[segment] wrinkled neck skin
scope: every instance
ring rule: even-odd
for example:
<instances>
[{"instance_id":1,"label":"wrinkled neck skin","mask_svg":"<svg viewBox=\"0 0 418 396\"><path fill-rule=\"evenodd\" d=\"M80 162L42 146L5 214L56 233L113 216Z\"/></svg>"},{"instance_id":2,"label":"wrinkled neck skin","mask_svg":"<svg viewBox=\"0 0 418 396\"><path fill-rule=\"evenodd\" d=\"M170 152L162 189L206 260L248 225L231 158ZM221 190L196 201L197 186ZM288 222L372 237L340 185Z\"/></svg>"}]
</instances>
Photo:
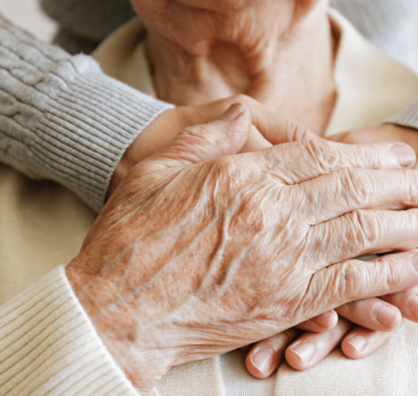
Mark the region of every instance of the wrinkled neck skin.
<instances>
[{"instance_id":1,"label":"wrinkled neck skin","mask_svg":"<svg viewBox=\"0 0 418 396\"><path fill-rule=\"evenodd\" d=\"M179 105L195 105L241 93L251 96L288 119L308 127L316 133L323 134L331 117L336 98L336 91L333 75L334 54L336 45L327 13L328 0L249 0L252 6L245 5L240 9L218 5L215 11L190 6L195 0L170 0L154 14L148 10L143 16L139 5L138 11L147 25L146 52L150 63L157 95L160 99ZM201 7L208 2L200 1Z\"/></svg>"}]
</instances>

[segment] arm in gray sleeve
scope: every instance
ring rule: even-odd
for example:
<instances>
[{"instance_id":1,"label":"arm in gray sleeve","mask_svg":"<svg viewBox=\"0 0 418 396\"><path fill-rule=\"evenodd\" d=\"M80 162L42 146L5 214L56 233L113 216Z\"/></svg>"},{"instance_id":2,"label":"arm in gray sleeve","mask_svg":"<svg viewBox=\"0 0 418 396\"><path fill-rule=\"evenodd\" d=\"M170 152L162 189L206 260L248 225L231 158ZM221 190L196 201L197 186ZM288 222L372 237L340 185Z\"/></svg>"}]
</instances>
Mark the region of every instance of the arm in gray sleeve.
<instances>
[{"instance_id":1,"label":"arm in gray sleeve","mask_svg":"<svg viewBox=\"0 0 418 396\"><path fill-rule=\"evenodd\" d=\"M145 95L119 82L104 75L99 66L92 58L82 55L71 57L59 48L41 43L28 34L18 29L0 16L0 161L15 168L30 177L50 179L64 185L77 194L97 212L101 209L111 177L123 154L139 134L159 115L172 106Z\"/></svg>"}]
</instances>

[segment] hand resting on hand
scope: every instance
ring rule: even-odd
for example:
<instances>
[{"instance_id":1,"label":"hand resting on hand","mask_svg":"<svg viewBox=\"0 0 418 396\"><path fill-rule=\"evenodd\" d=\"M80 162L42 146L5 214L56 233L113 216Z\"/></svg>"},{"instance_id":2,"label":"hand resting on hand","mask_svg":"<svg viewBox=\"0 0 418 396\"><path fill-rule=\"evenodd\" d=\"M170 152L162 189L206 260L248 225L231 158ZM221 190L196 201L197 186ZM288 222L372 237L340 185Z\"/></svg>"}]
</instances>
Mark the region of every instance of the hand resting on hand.
<instances>
[{"instance_id":1,"label":"hand resting on hand","mask_svg":"<svg viewBox=\"0 0 418 396\"><path fill-rule=\"evenodd\" d=\"M238 105L231 107L221 119L208 125L188 128L160 153L134 167L112 196L92 228L79 255L66 267L68 279L106 346L138 389L149 389L173 366L214 356L271 336L304 321L354 300L400 292L418 284L417 251L389 255L367 263L350 258L372 251L406 249L416 245L418 234L417 210L388 211L418 205L417 172L403 168L394 150L398 143L352 146L318 140L289 143L258 152L232 156L245 144L251 129L251 113Z\"/></svg>"}]
</instances>

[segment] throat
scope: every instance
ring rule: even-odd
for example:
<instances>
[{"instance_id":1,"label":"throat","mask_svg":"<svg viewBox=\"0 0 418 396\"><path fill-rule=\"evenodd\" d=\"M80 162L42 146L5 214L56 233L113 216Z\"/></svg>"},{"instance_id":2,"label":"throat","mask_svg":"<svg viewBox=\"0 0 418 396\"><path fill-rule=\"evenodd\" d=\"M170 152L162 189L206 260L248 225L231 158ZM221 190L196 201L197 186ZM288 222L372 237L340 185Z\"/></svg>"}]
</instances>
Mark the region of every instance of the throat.
<instances>
[{"instance_id":1,"label":"throat","mask_svg":"<svg viewBox=\"0 0 418 396\"><path fill-rule=\"evenodd\" d=\"M283 117L308 128L318 134L323 135L331 118L337 97L337 91L334 79L334 60L338 39L328 19L314 40L298 40L294 37L267 41L262 48L245 49L233 43L220 41L215 41L206 53L196 55L187 52L180 46L176 45L149 30L145 43L146 54L150 65L155 90L158 98L177 105L197 105L224 98L236 94L246 94L266 105L271 110L279 112Z\"/></svg>"}]
</instances>

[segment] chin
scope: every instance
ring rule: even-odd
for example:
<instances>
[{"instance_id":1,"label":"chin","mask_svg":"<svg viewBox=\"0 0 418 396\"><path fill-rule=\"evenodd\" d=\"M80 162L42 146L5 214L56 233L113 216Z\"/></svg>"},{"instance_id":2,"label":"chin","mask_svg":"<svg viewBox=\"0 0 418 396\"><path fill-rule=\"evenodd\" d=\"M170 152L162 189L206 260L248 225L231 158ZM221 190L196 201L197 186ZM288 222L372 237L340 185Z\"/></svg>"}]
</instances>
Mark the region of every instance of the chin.
<instances>
[{"instance_id":1,"label":"chin","mask_svg":"<svg viewBox=\"0 0 418 396\"><path fill-rule=\"evenodd\" d=\"M179 3L196 8L205 9L212 11L221 12L235 11L255 6L259 4L271 2L272 0L173 0ZM274 1L284 1L282 0L273 0Z\"/></svg>"}]
</instances>

